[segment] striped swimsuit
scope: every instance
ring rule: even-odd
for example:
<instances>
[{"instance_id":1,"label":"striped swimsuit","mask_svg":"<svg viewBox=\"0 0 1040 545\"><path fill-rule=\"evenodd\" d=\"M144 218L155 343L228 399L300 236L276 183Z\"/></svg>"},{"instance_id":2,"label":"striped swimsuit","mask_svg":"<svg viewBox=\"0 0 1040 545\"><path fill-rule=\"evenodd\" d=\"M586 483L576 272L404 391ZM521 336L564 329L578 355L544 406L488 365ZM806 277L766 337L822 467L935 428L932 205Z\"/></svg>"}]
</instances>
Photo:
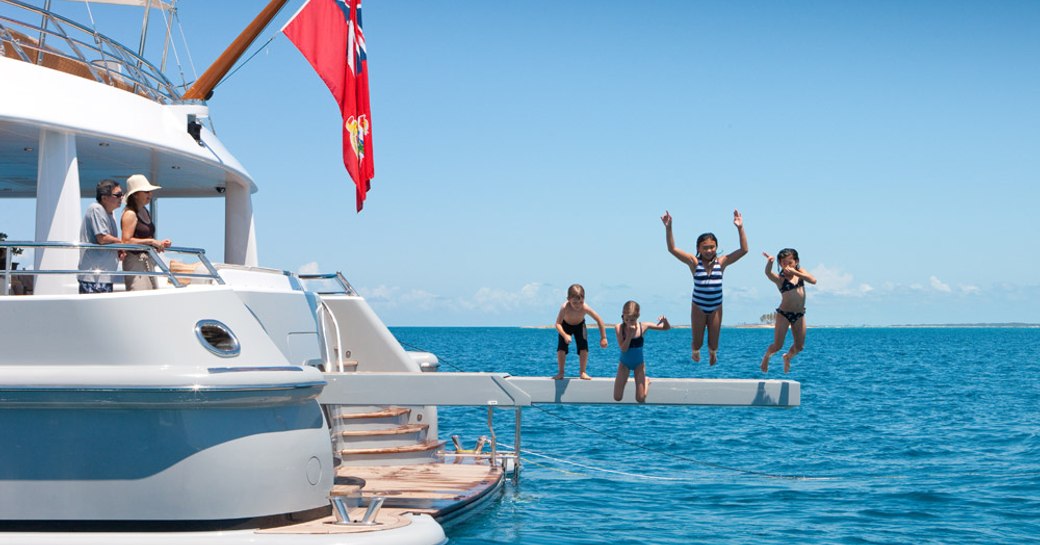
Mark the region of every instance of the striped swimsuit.
<instances>
[{"instance_id":1,"label":"striped swimsuit","mask_svg":"<svg viewBox=\"0 0 1040 545\"><path fill-rule=\"evenodd\" d=\"M722 285L723 277L723 269L716 259L709 274L700 261L697 266L693 275L694 279L694 286L691 300L706 314L713 312L721 306L723 297Z\"/></svg>"}]
</instances>

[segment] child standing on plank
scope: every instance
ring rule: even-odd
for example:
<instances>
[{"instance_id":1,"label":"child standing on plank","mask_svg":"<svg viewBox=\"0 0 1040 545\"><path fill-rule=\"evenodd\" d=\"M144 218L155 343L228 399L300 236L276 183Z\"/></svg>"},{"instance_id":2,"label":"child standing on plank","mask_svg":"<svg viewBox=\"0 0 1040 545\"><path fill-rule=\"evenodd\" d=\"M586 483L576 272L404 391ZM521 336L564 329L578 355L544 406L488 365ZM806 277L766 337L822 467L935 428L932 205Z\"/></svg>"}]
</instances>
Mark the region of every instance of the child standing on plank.
<instances>
[{"instance_id":1,"label":"child standing on plank","mask_svg":"<svg viewBox=\"0 0 1040 545\"><path fill-rule=\"evenodd\" d=\"M586 314L591 316L598 324L600 335L600 348L607 348L607 342L604 324L600 317L592 308L585 304L585 290L580 284L574 284L569 287L566 302L562 304L556 320L555 326L558 333L557 355L558 359L558 373L553 378L560 381L564 376L566 355L570 352L568 348L573 338L578 352L580 378L584 380L592 379L586 372L588 356L588 343L585 319Z\"/></svg>"}]
</instances>

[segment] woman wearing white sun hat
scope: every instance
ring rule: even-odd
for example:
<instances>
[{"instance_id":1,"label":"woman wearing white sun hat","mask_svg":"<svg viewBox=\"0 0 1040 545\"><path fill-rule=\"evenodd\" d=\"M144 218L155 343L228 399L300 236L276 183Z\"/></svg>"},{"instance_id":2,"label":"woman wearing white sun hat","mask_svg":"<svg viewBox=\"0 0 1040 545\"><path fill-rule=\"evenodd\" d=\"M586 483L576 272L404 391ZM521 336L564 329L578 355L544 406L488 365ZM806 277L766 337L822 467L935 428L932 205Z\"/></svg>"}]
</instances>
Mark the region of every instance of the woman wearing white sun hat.
<instances>
[{"instance_id":1,"label":"woman wearing white sun hat","mask_svg":"<svg viewBox=\"0 0 1040 545\"><path fill-rule=\"evenodd\" d=\"M121 219L122 243L150 245L159 252L171 246L171 241L167 239L160 240L155 238L155 226L146 207L151 200L151 192L162 188L151 184L145 176L136 173L127 179L126 203ZM147 252L127 252L123 265L123 271L154 271L156 265ZM127 291L158 288L158 277L125 275L124 279Z\"/></svg>"}]
</instances>

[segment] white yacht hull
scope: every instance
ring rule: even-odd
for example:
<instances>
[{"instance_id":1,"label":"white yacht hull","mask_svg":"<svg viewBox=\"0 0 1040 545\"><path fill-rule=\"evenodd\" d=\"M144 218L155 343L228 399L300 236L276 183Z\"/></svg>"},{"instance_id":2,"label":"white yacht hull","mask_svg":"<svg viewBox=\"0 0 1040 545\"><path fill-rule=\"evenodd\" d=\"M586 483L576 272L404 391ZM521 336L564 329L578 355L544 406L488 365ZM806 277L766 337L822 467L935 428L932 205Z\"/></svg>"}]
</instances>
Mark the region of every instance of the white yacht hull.
<instances>
[{"instance_id":1,"label":"white yacht hull","mask_svg":"<svg viewBox=\"0 0 1040 545\"><path fill-rule=\"evenodd\" d=\"M291 533L284 530L274 531L240 530L187 532L175 531L151 532L0 532L0 542L28 545L181 545L188 543L195 545L442 545L448 542L441 526L428 515L404 516L406 524L392 528L376 526L367 531L359 528L336 533L335 528L324 533Z\"/></svg>"}]
</instances>

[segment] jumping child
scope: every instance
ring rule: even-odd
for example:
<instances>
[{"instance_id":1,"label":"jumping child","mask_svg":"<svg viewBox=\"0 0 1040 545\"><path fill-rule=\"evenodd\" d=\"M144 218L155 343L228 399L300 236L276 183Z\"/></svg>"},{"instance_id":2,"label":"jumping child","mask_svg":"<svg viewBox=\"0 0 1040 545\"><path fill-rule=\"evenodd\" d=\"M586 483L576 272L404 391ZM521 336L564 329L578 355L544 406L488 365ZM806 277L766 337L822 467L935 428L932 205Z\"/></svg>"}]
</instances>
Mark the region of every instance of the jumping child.
<instances>
[{"instance_id":1,"label":"jumping child","mask_svg":"<svg viewBox=\"0 0 1040 545\"><path fill-rule=\"evenodd\" d=\"M766 259L765 274L778 288L782 297L780 305L776 310L774 330L774 341L767 349L761 363L761 372L768 372L769 357L782 349L788 328L792 331L793 343L788 352L783 355L784 372L789 373L791 360L803 349L806 335L806 321L804 320L806 295L804 286L806 281L815 285L817 281L814 276L800 268L798 252L790 247L780 250L775 259L778 263L779 274L773 272L774 257L764 252L763 255Z\"/></svg>"},{"instance_id":2,"label":"jumping child","mask_svg":"<svg viewBox=\"0 0 1040 545\"><path fill-rule=\"evenodd\" d=\"M590 315L598 324L600 335L600 348L607 348L607 342L604 324L599 315L590 307L584 303L585 295L584 288L579 284L574 284L569 287L566 302L562 304L555 323L555 327L558 333L557 355L558 359L558 373L552 378L559 380L564 379L565 362L569 344L574 339L579 357L580 378L584 380L590 380L591 376L586 373L588 354L587 328L585 322L586 314Z\"/></svg>"},{"instance_id":3,"label":"jumping child","mask_svg":"<svg viewBox=\"0 0 1040 545\"><path fill-rule=\"evenodd\" d=\"M630 372L635 374L635 397L637 402L644 403L646 399L650 382L645 373L645 363L643 353L644 335L647 330L667 330L671 327L666 317L661 315L656 323L646 322L639 322L640 310L639 304L634 301L628 301L623 305L622 323L615 325L615 332L621 352L614 387L614 401L621 401Z\"/></svg>"},{"instance_id":4,"label":"jumping child","mask_svg":"<svg viewBox=\"0 0 1040 545\"><path fill-rule=\"evenodd\" d=\"M692 360L699 363L705 328L708 332L708 344L711 366L717 363L717 353L722 320L722 303L723 293L722 284L723 272L727 267L748 253L748 244L740 212L734 209L733 222L737 229L740 243L740 248L726 255L717 256L718 240L712 232L701 234L696 240L696 256L676 248L672 231L672 218L667 210L661 219L666 229L666 239L668 251L679 260L688 265L693 276L694 284L691 307Z\"/></svg>"}]
</instances>

